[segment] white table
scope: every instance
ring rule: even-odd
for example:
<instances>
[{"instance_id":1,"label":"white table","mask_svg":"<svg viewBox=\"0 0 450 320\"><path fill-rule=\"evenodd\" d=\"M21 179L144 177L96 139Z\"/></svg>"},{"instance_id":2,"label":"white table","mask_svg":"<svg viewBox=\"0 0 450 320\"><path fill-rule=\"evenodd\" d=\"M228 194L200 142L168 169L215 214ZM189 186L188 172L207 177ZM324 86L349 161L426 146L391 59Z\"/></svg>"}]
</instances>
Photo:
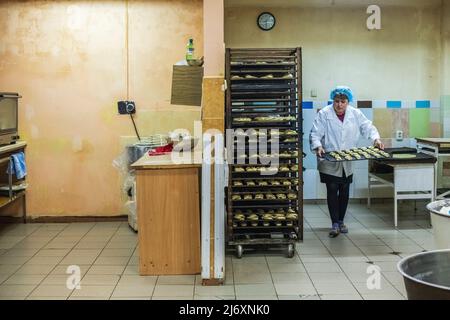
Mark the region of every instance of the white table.
<instances>
[{"instance_id":1,"label":"white table","mask_svg":"<svg viewBox=\"0 0 450 320\"><path fill-rule=\"evenodd\" d=\"M444 177L438 172L442 172L440 167L443 166L443 161L450 161L450 139L446 138L417 138L417 150L423 153L428 154L437 158L437 162L435 164L435 188L436 200L445 199L446 196L450 196L450 192L449 188L445 188ZM444 189L445 191L439 194L437 189Z\"/></svg>"},{"instance_id":2,"label":"white table","mask_svg":"<svg viewBox=\"0 0 450 320\"><path fill-rule=\"evenodd\" d=\"M434 163L402 163L384 162L382 163L391 167L392 167L392 173L380 173L370 172L372 161L369 161L369 168L368 191L368 205L370 208L371 202L371 189L373 188L389 186L394 189L394 222L396 229L398 224L397 201L407 199L429 199L433 201L435 197L434 185L435 169Z\"/></svg>"}]
</instances>

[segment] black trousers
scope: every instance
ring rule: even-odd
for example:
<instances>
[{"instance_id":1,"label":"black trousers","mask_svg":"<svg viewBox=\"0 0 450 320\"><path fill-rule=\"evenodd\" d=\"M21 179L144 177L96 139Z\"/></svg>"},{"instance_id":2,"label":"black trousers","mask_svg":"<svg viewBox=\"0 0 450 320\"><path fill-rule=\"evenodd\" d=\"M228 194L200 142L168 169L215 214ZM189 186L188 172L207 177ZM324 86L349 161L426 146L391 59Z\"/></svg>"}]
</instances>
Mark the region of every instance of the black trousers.
<instances>
[{"instance_id":1,"label":"black trousers","mask_svg":"<svg viewBox=\"0 0 450 320\"><path fill-rule=\"evenodd\" d=\"M343 222L345 217L346 212L349 200L349 193L350 183L326 183L327 193L327 203L331 219L333 223Z\"/></svg>"},{"instance_id":2,"label":"black trousers","mask_svg":"<svg viewBox=\"0 0 450 320\"><path fill-rule=\"evenodd\" d=\"M321 182L326 184L327 192L327 203L331 219L333 223L343 222L345 217L346 212L349 200L349 191L350 185L353 181L353 174L347 177L344 172L342 177L338 177L322 173L320 175Z\"/></svg>"}]
</instances>

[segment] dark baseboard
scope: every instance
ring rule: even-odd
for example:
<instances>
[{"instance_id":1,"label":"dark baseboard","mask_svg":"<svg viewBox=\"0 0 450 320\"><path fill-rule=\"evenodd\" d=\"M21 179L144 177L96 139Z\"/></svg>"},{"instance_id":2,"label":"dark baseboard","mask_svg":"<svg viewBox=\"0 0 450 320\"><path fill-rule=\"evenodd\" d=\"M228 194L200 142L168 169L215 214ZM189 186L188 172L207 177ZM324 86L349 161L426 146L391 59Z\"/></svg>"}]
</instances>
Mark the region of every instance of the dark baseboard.
<instances>
[{"instance_id":1,"label":"dark baseboard","mask_svg":"<svg viewBox=\"0 0 450 320\"><path fill-rule=\"evenodd\" d=\"M128 221L128 216L124 215L119 216L42 216L32 217L34 216L27 217L26 222L29 223L62 223L85 222L114 222L118 221L122 222L124 221ZM23 217L16 217L0 216L0 223L23 223Z\"/></svg>"}]
</instances>

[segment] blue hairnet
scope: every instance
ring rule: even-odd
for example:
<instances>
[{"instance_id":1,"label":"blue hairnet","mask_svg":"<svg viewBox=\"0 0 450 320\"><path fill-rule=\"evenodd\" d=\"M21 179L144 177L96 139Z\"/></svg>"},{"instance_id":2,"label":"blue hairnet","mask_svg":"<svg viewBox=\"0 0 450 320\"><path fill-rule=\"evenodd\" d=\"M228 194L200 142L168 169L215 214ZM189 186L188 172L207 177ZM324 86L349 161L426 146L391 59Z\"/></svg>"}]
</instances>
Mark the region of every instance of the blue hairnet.
<instances>
[{"instance_id":1,"label":"blue hairnet","mask_svg":"<svg viewBox=\"0 0 450 320\"><path fill-rule=\"evenodd\" d=\"M330 99L333 100L334 100L335 96L341 94L346 95L348 98L349 102L352 102L353 100L353 94L352 90L349 87L345 86L338 86L330 92Z\"/></svg>"}]
</instances>

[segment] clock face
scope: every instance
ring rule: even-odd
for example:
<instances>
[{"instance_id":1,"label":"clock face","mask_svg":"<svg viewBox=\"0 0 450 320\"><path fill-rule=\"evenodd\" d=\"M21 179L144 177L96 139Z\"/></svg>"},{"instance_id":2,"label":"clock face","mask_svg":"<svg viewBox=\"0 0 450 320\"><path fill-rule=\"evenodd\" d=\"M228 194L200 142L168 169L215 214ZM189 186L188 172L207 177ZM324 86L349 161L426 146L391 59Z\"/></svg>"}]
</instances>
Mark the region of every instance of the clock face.
<instances>
[{"instance_id":1,"label":"clock face","mask_svg":"<svg viewBox=\"0 0 450 320\"><path fill-rule=\"evenodd\" d=\"M262 12L258 17L257 21L258 25L262 30L266 31L270 30L275 26L275 22L276 22L275 18L272 14L267 12Z\"/></svg>"}]
</instances>

